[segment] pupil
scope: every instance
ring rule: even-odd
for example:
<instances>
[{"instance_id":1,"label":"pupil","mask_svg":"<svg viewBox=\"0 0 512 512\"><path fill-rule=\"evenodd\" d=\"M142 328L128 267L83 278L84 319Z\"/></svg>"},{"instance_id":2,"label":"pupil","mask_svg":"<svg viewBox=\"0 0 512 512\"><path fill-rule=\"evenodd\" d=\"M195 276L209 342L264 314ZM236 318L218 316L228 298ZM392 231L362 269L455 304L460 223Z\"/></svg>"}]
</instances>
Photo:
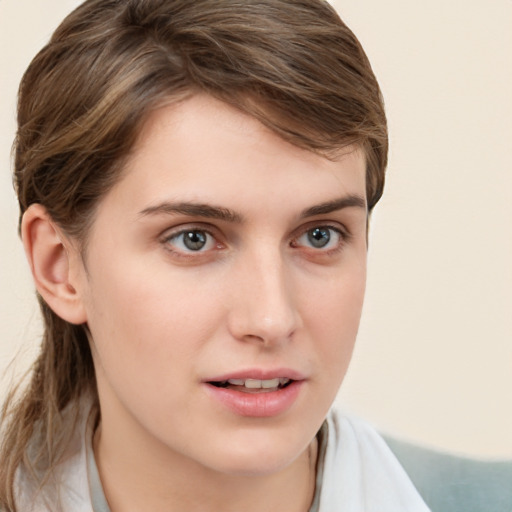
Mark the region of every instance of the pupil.
<instances>
[{"instance_id":1,"label":"pupil","mask_svg":"<svg viewBox=\"0 0 512 512\"><path fill-rule=\"evenodd\" d=\"M330 233L329 229L325 228L316 228L308 231L308 238L313 247L320 248L325 247L329 243L330 239Z\"/></svg>"},{"instance_id":2,"label":"pupil","mask_svg":"<svg viewBox=\"0 0 512 512\"><path fill-rule=\"evenodd\" d=\"M198 250L204 247L206 243L206 237L205 233L198 231L191 231L184 234L184 244L188 249L193 250Z\"/></svg>"}]
</instances>

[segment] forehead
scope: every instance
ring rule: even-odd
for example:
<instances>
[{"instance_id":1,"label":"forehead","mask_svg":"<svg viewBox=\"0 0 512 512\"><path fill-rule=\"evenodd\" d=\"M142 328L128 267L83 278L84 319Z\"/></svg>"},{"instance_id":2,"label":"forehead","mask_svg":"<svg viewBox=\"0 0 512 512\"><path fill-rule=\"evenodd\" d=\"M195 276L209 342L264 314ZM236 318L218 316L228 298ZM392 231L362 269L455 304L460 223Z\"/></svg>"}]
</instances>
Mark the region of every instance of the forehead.
<instances>
[{"instance_id":1,"label":"forehead","mask_svg":"<svg viewBox=\"0 0 512 512\"><path fill-rule=\"evenodd\" d=\"M349 146L335 161L318 154L296 147L275 134L254 118L206 95L196 95L179 103L163 107L153 112L145 124L125 168L124 176L111 192L132 205L147 206L163 200L198 200L248 209L281 206L283 200L302 209L311 204L350 194L365 197L365 159L361 149Z\"/></svg>"}]
</instances>

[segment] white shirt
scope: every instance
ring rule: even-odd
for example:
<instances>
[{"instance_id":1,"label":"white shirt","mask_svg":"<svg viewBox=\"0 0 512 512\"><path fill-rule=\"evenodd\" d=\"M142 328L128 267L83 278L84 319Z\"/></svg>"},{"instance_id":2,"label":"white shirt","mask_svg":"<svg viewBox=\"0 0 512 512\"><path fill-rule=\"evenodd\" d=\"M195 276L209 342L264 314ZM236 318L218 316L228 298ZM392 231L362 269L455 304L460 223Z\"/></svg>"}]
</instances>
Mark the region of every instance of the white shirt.
<instances>
[{"instance_id":1,"label":"white shirt","mask_svg":"<svg viewBox=\"0 0 512 512\"><path fill-rule=\"evenodd\" d=\"M319 434L321 440L319 454L316 494L310 512L428 512L429 510L403 469L385 442L371 426L361 420L350 417L332 409L326 419Z\"/></svg>"}]
</instances>

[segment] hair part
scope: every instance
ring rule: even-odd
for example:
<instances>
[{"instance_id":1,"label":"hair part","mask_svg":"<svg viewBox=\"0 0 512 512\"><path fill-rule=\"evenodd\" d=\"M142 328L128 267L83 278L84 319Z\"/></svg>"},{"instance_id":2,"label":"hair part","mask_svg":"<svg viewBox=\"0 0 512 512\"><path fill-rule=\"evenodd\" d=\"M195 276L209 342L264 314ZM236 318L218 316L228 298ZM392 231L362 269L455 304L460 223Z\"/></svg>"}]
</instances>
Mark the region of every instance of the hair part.
<instances>
[{"instance_id":1,"label":"hair part","mask_svg":"<svg viewBox=\"0 0 512 512\"><path fill-rule=\"evenodd\" d=\"M156 108L204 92L254 117L285 140L297 146L334 159L346 146L359 145L366 155L366 184L368 207L370 212L383 193L388 144L386 121L381 91L360 43L325 0L87 0L61 23L47 44L32 61L20 84L18 104L18 131L14 146L15 163L14 178L20 206L20 218L31 204L40 203L63 231L84 246L97 204L122 176L124 166L145 121ZM68 440L54 436L65 407L74 407L77 419L79 398L89 393L97 403L94 372L85 326L72 325L61 319L40 299L45 329L39 356L33 367L30 384L17 400L12 394L3 409L3 440L0 452L0 506L15 511L14 486L16 468L46 467L47 474L57 462L56 455ZM33 440L37 425L37 448L31 459L27 454L28 441Z\"/></svg>"}]
</instances>

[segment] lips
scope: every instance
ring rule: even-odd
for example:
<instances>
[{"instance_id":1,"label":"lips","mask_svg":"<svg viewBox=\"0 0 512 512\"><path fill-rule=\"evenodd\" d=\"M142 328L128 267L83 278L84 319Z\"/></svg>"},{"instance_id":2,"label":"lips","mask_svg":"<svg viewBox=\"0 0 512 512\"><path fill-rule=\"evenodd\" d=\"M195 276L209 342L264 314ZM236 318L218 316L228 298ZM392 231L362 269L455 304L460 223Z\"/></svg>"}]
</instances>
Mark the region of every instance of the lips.
<instances>
[{"instance_id":1,"label":"lips","mask_svg":"<svg viewBox=\"0 0 512 512\"><path fill-rule=\"evenodd\" d=\"M252 370L217 377L204 381L204 385L208 394L217 404L235 414L247 417L266 417L277 416L288 410L297 399L305 382L305 377L298 372L288 369L281 369L272 371Z\"/></svg>"}]
</instances>

